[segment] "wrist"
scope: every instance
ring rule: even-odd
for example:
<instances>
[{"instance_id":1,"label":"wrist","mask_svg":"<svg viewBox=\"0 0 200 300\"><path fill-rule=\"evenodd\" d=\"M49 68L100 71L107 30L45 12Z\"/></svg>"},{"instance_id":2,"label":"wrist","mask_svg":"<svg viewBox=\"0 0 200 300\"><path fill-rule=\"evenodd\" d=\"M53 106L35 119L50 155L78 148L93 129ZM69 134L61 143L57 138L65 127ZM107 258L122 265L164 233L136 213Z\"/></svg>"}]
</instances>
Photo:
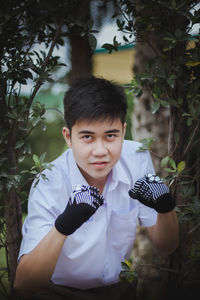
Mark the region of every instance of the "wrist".
<instances>
[{"instance_id":1,"label":"wrist","mask_svg":"<svg viewBox=\"0 0 200 300\"><path fill-rule=\"evenodd\" d=\"M57 229L55 225L54 225L52 229L55 233L57 236L58 237L60 237L60 240L65 239L66 239L68 235L66 235L62 233Z\"/></svg>"}]
</instances>

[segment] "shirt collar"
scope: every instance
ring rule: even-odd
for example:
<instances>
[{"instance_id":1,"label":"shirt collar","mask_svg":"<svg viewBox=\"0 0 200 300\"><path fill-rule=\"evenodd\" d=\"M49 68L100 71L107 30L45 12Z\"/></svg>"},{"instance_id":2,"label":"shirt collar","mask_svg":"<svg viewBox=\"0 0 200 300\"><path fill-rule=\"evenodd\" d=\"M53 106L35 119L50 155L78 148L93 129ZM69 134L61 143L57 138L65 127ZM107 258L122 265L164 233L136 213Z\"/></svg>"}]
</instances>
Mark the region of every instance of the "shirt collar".
<instances>
[{"instance_id":1,"label":"shirt collar","mask_svg":"<svg viewBox=\"0 0 200 300\"><path fill-rule=\"evenodd\" d=\"M115 189L117 186L119 182L121 182L125 184L130 185L130 179L131 178L127 177L127 173L124 166L123 165L120 159L114 167L113 167L110 178L110 184L109 189L110 191Z\"/></svg>"},{"instance_id":2,"label":"shirt collar","mask_svg":"<svg viewBox=\"0 0 200 300\"><path fill-rule=\"evenodd\" d=\"M69 169L70 177L71 181L72 189L74 189L76 185L88 185L87 181L85 179L81 173L75 161L72 149L69 149Z\"/></svg>"}]
</instances>

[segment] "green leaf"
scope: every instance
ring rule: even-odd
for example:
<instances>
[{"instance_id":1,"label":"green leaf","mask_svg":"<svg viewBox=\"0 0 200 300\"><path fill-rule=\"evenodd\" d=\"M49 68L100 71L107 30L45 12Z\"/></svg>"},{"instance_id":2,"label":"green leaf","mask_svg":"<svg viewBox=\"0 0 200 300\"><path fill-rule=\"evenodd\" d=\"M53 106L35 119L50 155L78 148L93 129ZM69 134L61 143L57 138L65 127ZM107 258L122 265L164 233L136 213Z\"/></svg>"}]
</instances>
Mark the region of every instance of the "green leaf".
<instances>
[{"instance_id":1,"label":"green leaf","mask_svg":"<svg viewBox=\"0 0 200 300\"><path fill-rule=\"evenodd\" d=\"M132 267L132 265L130 261L131 260L125 259L125 261L124 261L129 268L130 270Z\"/></svg>"},{"instance_id":2,"label":"green leaf","mask_svg":"<svg viewBox=\"0 0 200 300\"><path fill-rule=\"evenodd\" d=\"M194 67L200 64L200 61L188 61L186 64L186 66L190 67Z\"/></svg>"},{"instance_id":3,"label":"green leaf","mask_svg":"<svg viewBox=\"0 0 200 300\"><path fill-rule=\"evenodd\" d=\"M166 166L169 160L169 156L164 157L161 161L161 167L162 167Z\"/></svg>"},{"instance_id":4,"label":"green leaf","mask_svg":"<svg viewBox=\"0 0 200 300\"><path fill-rule=\"evenodd\" d=\"M23 78L18 78L17 81L21 84L22 84L26 85L27 83L27 81Z\"/></svg>"},{"instance_id":5,"label":"green leaf","mask_svg":"<svg viewBox=\"0 0 200 300\"><path fill-rule=\"evenodd\" d=\"M147 138L141 140L142 146L138 148L140 149L136 150L139 152L140 151L145 151L150 149L154 141L155 140L151 137Z\"/></svg>"},{"instance_id":6,"label":"green leaf","mask_svg":"<svg viewBox=\"0 0 200 300\"><path fill-rule=\"evenodd\" d=\"M38 117L37 117L32 120L32 124L34 127L40 122L41 118L39 115Z\"/></svg>"},{"instance_id":7,"label":"green leaf","mask_svg":"<svg viewBox=\"0 0 200 300\"><path fill-rule=\"evenodd\" d=\"M172 98L168 98L168 100L169 104L173 106L178 107L180 106L176 100Z\"/></svg>"},{"instance_id":8,"label":"green leaf","mask_svg":"<svg viewBox=\"0 0 200 300\"><path fill-rule=\"evenodd\" d=\"M93 26L93 20L92 19L88 19L87 22L87 26L89 30L91 30Z\"/></svg>"},{"instance_id":9,"label":"green leaf","mask_svg":"<svg viewBox=\"0 0 200 300\"><path fill-rule=\"evenodd\" d=\"M9 176L7 173L3 172L1 172L0 175L0 177L8 178Z\"/></svg>"},{"instance_id":10,"label":"green leaf","mask_svg":"<svg viewBox=\"0 0 200 300\"><path fill-rule=\"evenodd\" d=\"M186 163L185 161L182 161L178 163L177 169L178 173L180 173L185 169Z\"/></svg>"},{"instance_id":11,"label":"green leaf","mask_svg":"<svg viewBox=\"0 0 200 300\"><path fill-rule=\"evenodd\" d=\"M41 176L43 180L49 180L46 175L42 173Z\"/></svg>"},{"instance_id":12,"label":"green leaf","mask_svg":"<svg viewBox=\"0 0 200 300\"><path fill-rule=\"evenodd\" d=\"M50 163L44 163L43 166L45 169L52 170L52 169L54 165Z\"/></svg>"},{"instance_id":13,"label":"green leaf","mask_svg":"<svg viewBox=\"0 0 200 300\"><path fill-rule=\"evenodd\" d=\"M24 140L20 140L19 142L18 140L15 146L15 149L17 149L21 148L24 144Z\"/></svg>"},{"instance_id":14,"label":"green leaf","mask_svg":"<svg viewBox=\"0 0 200 300\"><path fill-rule=\"evenodd\" d=\"M139 88L134 88L133 91L134 92L136 97L138 98L142 96L143 93L141 89Z\"/></svg>"},{"instance_id":15,"label":"green leaf","mask_svg":"<svg viewBox=\"0 0 200 300\"><path fill-rule=\"evenodd\" d=\"M96 48L97 44L97 40L95 36L93 34L89 33L88 36L89 43L92 50L93 52Z\"/></svg>"},{"instance_id":16,"label":"green leaf","mask_svg":"<svg viewBox=\"0 0 200 300\"><path fill-rule=\"evenodd\" d=\"M167 80L167 81L171 88L174 88L175 84L176 77L173 73Z\"/></svg>"},{"instance_id":17,"label":"green leaf","mask_svg":"<svg viewBox=\"0 0 200 300\"><path fill-rule=\"evenodd\" d=\"M193 119L191 118L187 118L187 123L186 121L187 125L187 126L191 126Z\"/></svg>"},{"instance_id":18,"label":"green leaf","mask_svg":"<svg viewBox=\"0 0 200 300\"><path fill-rule=\"evenodd\" d=\"M33 156L33 160L37 166L40 165L40 159L35 153Z\"/></svg>"},{"instance_id":19,"label":"green leaf","mask_svg":"<svg viewBox=\"0 0 200 300\"><path fill-rule=\"evenodd\" d=\"M180 137L178 132L176 130L174 133L174 140L177 145L179 141L179 139Z\"/></svg>"},{"instance_id":20,"label":"green leaf","mask_svg":"<svg viewBox=\"0 0 200 300\"><path fill-rule=\"evenodd\" d=\"M118 18L116 21L116 22L119 29L123 28L122 27L121 22Z\"/></svg>"},{"instance_id":21,"label":"green leaf","mask_svg":"<svg viewBox=\"0 0 200 300\"><path fill-rule=\"evenodd\" d=\"M46 80L48 81L46 82L52 83L56 82L50 77L49 76Z\"/></svg>"},{"instance_id":22,"label":"green leaf","mask_svg":"<svg viewBox=\"0 0 200 300\"><path fill-rule=\"evenodd\" d=\"M35 188L39 182L39 179L37 179L33 187Z\"/></svg>"},{"instance_id":23,"label":"green leaf","mask_svg":"<svg viewBox=\"0 0 200 300\"><path fill-rule=\"evenodd\" d=\"M169 108L169 103L167 101L161 100L160 102L163 107L168 108Z\"/></svg>"},{"instance_id":24,"label":"green leaf","mask_svg":"<svg viewBox=\"0 0 200 300\"><path fill-rule=\"evenodd\" d=\"M109 53L113 53L111 52L115 49L113 45L111 44L106 43L102 45L102 49L103 48L109 51Z\"/></svg>"},{"instance_id":25,"label":"green leaf","mask_svg":"<svg viewBox=\"0 0 200 300\"><path fill-rule=\"evenodd\" d=\"M121 263L122 269L126 271L129 271L130 269L128 265L126 264L128 263L122 262Z\"/></svg>"},{"instance_id":26,"label":"green leaf","mask_svg":"<svg viewBox=\"0 0 200 300\"><path fill-rule=\"evenodd\" d=\"M182 114L183 118L185 116L191 116L191 114L185 112L185 113Z\"/></svg>"},{"instance_id":27,"label":"green leaf","mask_svg":"<svg viewBox=\"0 0 200 300\"><path fill-rule=\"evenodd\" d=\"M163 169L168 172L174 173L175 171L176 173L176 170L168 168Z\"/></svg>"},{"instance_id":28,"label":"green leaf","mask_svg":"<svg viewBox=\"0 0 200 300\"><path fill-rule=\"evenodd\" d=\"M177 169L175 161L171 158L169 158L169 163L174 170L176 171Z\"/></svg>"},{"instance_id":29,"label":"green leaf","mask_svg":"<svg viewBox=\"0 0 200 300\"><path fill-rule=\"evenodd\" d=\"M18 158L18 162L21 163L23 160L24 162L25 156L21 156Z\"/></svg>"},{"instance_id":30,"label":"green leaf","mask_svg":"<svg viewBox=\"0 0 200 300\"><path fill-rule=\"evenodd\" d=\"M31 148L30 144L27 144L23 152L24 155L26 153L31 154Z\"/></svg>"},{"instance_id":31,"label":"green leaf","mask_svg":"<svg viewBox=\"0 0 200 300\"><path fill-rule=\"evenodd\" d=\"M152 114L154 114L159 110L160 106L160 101L159 103L158 101L154 103L151 108Z\"/></svg>"},{"instance_id":32,"label":"green leaf","mask_svg":"<svg viewBox=\"0 0 200 300\"><path fill-rule=\"evenodd\" d=\"M40 163L42 164L44 161L46 154L46 152L44 152L40 157Z\"/></svg>"},{"instance_id":33,"label":"green leaf","mask_svg":"<svg viewBox=\"0 0 200 300\"><path fill-rule=\"evenodd\" d=\"M130 41L125 37L127 36L123 36L123 40L128 43Z\"/></svg>"},{"instance_id":34,"label":"green leaf","mask_svg":"<svg viewBox=\"0 0 200 300\"><path fill-rule=\"evenodd\" d=\"M30 174L36 175L39 173L35 170L33 170L29 172L32 173Z\"/></svg>"}]
</instances>

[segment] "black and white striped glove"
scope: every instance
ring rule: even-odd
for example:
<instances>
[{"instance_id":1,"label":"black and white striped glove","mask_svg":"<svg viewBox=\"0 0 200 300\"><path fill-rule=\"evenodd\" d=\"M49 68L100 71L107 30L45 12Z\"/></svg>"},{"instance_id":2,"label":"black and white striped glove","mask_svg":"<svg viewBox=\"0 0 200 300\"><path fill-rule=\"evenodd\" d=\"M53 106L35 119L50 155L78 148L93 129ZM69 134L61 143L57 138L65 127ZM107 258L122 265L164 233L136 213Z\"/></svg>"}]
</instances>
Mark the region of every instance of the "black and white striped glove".
<instances>
[{"instance_id":1,"label":"black and white striped glove","mask_svg":"<svg viewBox=\"0 0 200 300\"><path fill-rule=\"evenodd\" d=\"M137 180L135 184L133 189L129 190L129 194L131 198L134 198L138 200L145 205L155 209L157 212L161 213L165 213L169 212L174 209L175 205L175 200L170 193L169 189L158 176L150 174L146 174L145 176L140 179Z\"/></svg>"},{"instance_id":2,"label":"black and white striped glove","mask_svg":"<svg viewBox=\"0 0 200 300\"><path fill-rule=\"evenodd\" d=\"M72 193L68 203L63 213L56 218L55 225L56 229L61 233L65 235L69 235L73 233L77 229L86 221L90 218L103 203L103 196L99 195L99 190L95 187L90 186L78 185Z\"/></svg>"}]
</instances>

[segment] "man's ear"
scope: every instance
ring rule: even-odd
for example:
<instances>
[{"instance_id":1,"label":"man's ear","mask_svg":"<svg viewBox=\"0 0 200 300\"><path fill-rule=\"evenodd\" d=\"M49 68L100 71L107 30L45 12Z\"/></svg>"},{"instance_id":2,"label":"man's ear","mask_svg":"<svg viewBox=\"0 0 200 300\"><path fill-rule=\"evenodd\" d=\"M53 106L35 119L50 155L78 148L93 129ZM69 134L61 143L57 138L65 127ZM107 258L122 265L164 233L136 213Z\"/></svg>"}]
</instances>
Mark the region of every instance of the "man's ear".
<instances>
[{"instance_id":1,"label":"man's ear","mask_svg":"<svg viewBox=\"0 0 200 300\"><path fill-rule=\"evenodd\" d=\"M127 125L126 121L123 126L123 135L125 138L125 136Z\"/></svg>"},{"instance_id":2,"label":"man's ear","mask_svg":"<svg viewBox=\"0 0 200 300\"><path fill-rule=\"evenodd\" d=\"M71 134L69 128L65 127L62 128L62 133L65 140L69 148L70 146L71 148Z\"/></svg>"}]
</instances>

